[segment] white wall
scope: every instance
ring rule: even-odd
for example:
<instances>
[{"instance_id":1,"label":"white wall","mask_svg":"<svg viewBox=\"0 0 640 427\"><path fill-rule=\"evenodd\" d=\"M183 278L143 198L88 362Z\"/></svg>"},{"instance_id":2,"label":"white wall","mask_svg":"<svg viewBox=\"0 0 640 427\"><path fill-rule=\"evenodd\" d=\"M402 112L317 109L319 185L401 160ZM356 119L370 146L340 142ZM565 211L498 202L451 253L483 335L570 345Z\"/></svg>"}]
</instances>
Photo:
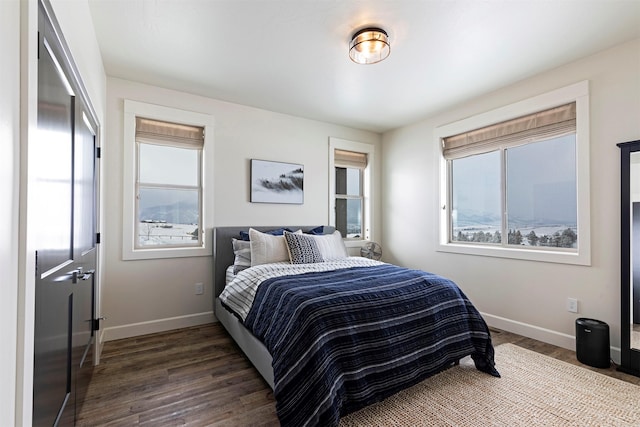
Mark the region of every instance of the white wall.
<instances>
[{"instance_id":1,"label":"white wall","mask_svg":"<svg viewBox=\"0 0 640 427\"><path fill-rule=\"evenodd\" d=\"M595 318L609 323L612 347L620 346L620 183L619 151L615 144L640 138L640 40L635 40L468 102L441 114L383 135L383 213L383 238L386 258L400 264L428 270L454 279L482 312L489 324L575 350L575 318L580 317ZM440 152L433 135L436 127L538 95L583 80L590 81L591 235L592 266L587 267L436 252L438 212L438 159ZM578 315L566 311L567 296L579 299Z\"/></svg>"},{"instance_id":2,"label":"white wall","mask_svg":"<svg viewBox=\"0 0 640 427\"><path fill-rule=\"evenodd\" d=\"M328 143L331 136L380 146L380 134L373 133L267 111L109 77L107 83L107 148L104 154L105 196L106 215L104 223L105 276L103 283L103 315L107 316L104 340L107 340L205 322L212 320L212 257L202 257L153 260L122 261L123 100L128 99L213 115L215 121L214 152L214 188L213 201L215 226L243 225L323 225L328 221ZM305 192L303 205L255 204L249 203L249 165L252 158L304 164L305 174ZM195 295L194 285L197 281L205 284L205 295ZM374 208L379 212L379 193L374 195Z\"/></svg>"},{"instance_id":3,"label":"white wall","mask_svg":"<svg viewBox=\"0 0 640 427\"><path fill-rule=\"evenodd\" d=\"M17 351L18 275L18 190L19 186L20 110L20 0L0 1L0 26L2 33L0 40L0 94L0 152L0 194L4 201L0 206L0 249L0 283L3 287L0 302L0 340L3 344L0 348L0 419L0 425L15 425Z\"/></svg>"}]
</instances>

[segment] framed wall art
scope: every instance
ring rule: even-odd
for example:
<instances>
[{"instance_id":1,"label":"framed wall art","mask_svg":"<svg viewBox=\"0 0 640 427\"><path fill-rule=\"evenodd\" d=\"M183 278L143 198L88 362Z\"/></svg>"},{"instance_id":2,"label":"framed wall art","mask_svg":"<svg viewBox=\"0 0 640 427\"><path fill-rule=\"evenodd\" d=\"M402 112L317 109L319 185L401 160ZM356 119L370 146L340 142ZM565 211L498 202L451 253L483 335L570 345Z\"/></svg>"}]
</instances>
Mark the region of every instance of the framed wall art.
<instances>
[{"instance_id":1,"label":"framed wall art","mask_svg":"<svg viewBox=\"0 0 640 427\"><path fill-rule=\"evenodd\" d=\"M304 178L304 165L289 163L252 159L251 162L251 203L272 203L295 204L303 204L304 198L303 188Z\"/></svg>"}]
</instances>

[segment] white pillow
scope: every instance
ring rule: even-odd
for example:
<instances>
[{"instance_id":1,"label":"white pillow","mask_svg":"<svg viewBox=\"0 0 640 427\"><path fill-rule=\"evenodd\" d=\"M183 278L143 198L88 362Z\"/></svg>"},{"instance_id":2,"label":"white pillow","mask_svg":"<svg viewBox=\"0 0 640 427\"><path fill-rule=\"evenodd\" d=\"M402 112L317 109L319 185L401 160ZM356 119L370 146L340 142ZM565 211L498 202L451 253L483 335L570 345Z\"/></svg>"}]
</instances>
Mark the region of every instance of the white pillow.
<instances>
[{"instance_id":1,"label":"white pillow","mask_svg":"<svg viewBox=\"0 0 640 427\"><path fill-rule=\"evenodd\" d=\"M289 254L286 242L283 236L280 235L276 236L260 232L250 227L249 232L251 255L251 266L277 262L290 262ZM297 230L295 234L301 234L302 230Z\"/></svg>"},{"instance_id":2,"label":"white pillow","mask_svg":"<svg viewBox=\"0 0 640 427\"><path fill-rule=\"evenodd\" d=\"M336 230L334 233L325 235L310 235L315 240L322 258L326 261L330 260L347 258L348 254L343 240L340 231Z\"/></svg>"}]
</instances>

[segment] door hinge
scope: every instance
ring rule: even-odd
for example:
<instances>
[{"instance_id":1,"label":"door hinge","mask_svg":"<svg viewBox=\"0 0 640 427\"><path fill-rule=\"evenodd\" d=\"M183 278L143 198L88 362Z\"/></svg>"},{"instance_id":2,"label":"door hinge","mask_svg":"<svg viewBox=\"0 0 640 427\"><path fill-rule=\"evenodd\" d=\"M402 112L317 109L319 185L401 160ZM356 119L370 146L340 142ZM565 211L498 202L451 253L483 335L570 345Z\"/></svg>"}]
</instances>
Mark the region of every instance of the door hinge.
<instances>
[{"instance_id":1,"label":"door hinge","mask_svg":"<svg viewBox=\"0 0 640 427\"><path fill-rule=\"evenodd\" d=\"M100 322L103 320L105 320L105 317L98 317L100 318L93 319L92 330L96 331L100 330Z\"/></svg>"},{"instance_id":2,"label":"door hinge","mask_svg":"<svg viewBox=\"0 0 640 427\"><path fill-rule=\"evenodd\" d=\"M96 233L96 244L100 244L101 242L101 233Z\"/></svg>"},{"instance_id":3,"label":"door hinge","mask_svg":"<svg viewBox=\"0 0 640 427\"><path fill-rule=\"evenodd\" d=\"M101 147L96 147L96 158L100 159L101 157Z\"/></svg>"}]
</instances>

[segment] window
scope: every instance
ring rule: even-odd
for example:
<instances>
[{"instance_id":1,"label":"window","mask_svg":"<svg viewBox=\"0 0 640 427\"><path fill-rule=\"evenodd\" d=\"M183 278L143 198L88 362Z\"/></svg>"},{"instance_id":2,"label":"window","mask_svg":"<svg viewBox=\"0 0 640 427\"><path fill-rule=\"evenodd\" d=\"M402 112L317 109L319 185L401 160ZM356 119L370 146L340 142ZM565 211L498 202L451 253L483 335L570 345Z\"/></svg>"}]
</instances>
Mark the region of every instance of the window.
<instances>
[{"instance_id":1,"label":"window","mask_svg":"<svg viewBox=\"0 0 640 427\"><path fill-rule=\"evenodd\" d=\"M206 178L212 176L212 118L207 115L140 103L126 100L125 105L125 183L123 204L125 215L123 223L123 259L140 259L211 255L211 243L205 231L213 222L211 209L207 209L205 188L209 188Z\"/></svg>"},{"instance_id":2,"label":"window","mask_svg":"<svg viewBox=\"0 0 640 427\"><path fill-rule=\"evenodd\" d=\"M463 132L451 133L459 124L438 129L437 136L443 147L442 173L445 183L441 188L442 210L440 250L446 251L544 261L589 264L589 257L588 132L585 82L532 100L489 113L484 117L469 119ZM469 127L473 123L483 123L478 127ZM531 112L532 108L546 107ZM485 117L496 121L485 122Z\"/></svg>"},{"instance_id":3,"label":"window","mask_svg":"<svg viewBox=\"0 0 640 427\"><path fill-rule=\"evenodd\" d=\"M363 239L364 234L363 229L363 207L364 203L363 186L363 178L367 163L367 155L364 153L359 153L337 149L334 151L335 171L335 227L341 232L344 237L352 239Z\"/></svg>"},{"instance_id":4,"label":"window","mask_svg":"<svg viewBox=\"0 0 640 427\"><path fill-rule=\"evenodd\" d=\"M371 193L371 177L373 166L374 146L330 137L330 224L335 226L341 233L347 242L352 241L357 244L358 241L371 240L371 211L370 207Z\"/></svg>"},{"instance_id":5,"label":"window","mask_svg":"<svg viewBox=\"0 0 640 427\"><path fill-rule=\"evenodd\" d=\"M204 140L204 128L199 126L189 126L137 117L136 122L137 171L136 192L135 249L151 246L160 247L185 247L202 245L202 229L201 222L202 214L201 157Z\"/></svg>"}]
</instances>

